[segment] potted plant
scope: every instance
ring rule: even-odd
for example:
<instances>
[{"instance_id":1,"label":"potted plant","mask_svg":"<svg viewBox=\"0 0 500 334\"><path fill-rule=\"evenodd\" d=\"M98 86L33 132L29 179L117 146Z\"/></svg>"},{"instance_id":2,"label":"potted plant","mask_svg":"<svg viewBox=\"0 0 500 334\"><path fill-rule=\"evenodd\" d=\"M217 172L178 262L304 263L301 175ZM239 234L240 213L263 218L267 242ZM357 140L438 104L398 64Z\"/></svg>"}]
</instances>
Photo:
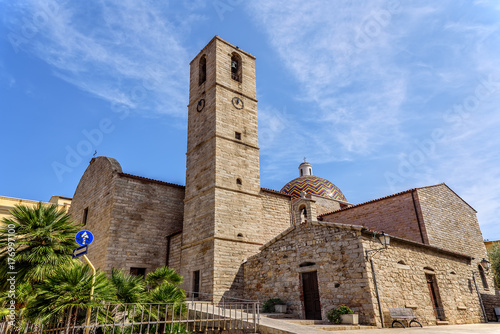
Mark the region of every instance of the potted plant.
<instances>
[{"instance_id":1,"label":"potted plant","mask_svg":"<svg viewBox=\"0 0 500 334\"><path fill-rule=\"evenodd\" d=\"M333 323L337 324L341 323L346 324L350 324L357 325L358 323L358 314L354 314L354 310L353 312L349 307L345 305L342 305L338 307L330 310L327 315L328 320Z\"/></svg>"},{"instance_id":2,"label":"potted plant","mask_svg":"<svg viewBox=\"0 0 500 334\"><path fill-rule=\"evenodd\" d=\"M263 304L262 312L265 313L274 313L272 312L281 313L286 313L286 303L281 300L282 299L277 298L273 298L268 300Z\"/></svg>"}]
</instances>

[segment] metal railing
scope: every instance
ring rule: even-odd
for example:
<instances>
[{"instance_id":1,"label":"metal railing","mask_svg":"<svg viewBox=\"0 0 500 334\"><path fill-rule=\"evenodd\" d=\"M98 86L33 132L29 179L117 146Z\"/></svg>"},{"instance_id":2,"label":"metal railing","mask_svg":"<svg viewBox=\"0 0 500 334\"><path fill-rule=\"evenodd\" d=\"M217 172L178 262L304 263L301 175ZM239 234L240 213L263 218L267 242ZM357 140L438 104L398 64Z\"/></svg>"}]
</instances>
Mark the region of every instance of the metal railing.
<instances>
[{"instance_id":1,"label":"metal railing","mask_svg":"<svg viewBox=\"0 0 500 334\"><path fill-rule=\"evenodd\" d=\"M86 325L86 309L72 309L63 317L48 323L27 323L10 326L5 323L0 324L0 334L41 334L46 333L69 334L140 334L144 333L153 334L181 333L192 332L203 332L217 330L230 331L234 330L256 333L259 323L259 302L221 302L216 305L210 302L194 301L181 303L116 304L104 304L91 310L90 324Z\"/></svg>"}]
</instances>

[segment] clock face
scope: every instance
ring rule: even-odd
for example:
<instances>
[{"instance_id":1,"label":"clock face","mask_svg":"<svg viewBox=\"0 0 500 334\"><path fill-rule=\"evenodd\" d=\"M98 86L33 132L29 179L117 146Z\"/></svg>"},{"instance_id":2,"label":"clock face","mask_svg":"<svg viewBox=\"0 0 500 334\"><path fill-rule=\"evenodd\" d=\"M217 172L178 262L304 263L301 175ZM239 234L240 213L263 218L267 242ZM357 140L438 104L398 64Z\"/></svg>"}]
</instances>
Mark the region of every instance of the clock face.
<instances>
[{"instance_id":1,"label":"clock face","mask_svg":"<svg viewBox=\"0 0 500 334\"><path fill-rule=\"evenodd\" d=\"M205 105L205 101L204 99L200 99L198 102L197 107L197 111L200 112L202 111Z\"/></svg>"},{"instance_id":2,"label":"clock face","mask_svg":"<svg viewBox=\"0 0 500 334\"><path fill-rule=\"evenodd\" d=\"M237 97L233 97L232 102L233 106L237 109L243 109L244 105L243 100L241 98Z\"/></svg>"}]
</instances>

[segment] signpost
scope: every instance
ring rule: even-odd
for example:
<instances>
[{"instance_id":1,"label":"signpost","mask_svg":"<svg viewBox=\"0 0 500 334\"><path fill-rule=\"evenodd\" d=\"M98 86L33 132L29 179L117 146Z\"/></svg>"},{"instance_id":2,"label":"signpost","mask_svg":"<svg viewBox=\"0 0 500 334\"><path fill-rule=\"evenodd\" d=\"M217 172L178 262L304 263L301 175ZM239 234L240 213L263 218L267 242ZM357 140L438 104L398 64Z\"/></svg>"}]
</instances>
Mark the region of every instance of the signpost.
<instances>
[{"instance_id":1,"label":"signpost","mask_svg":"<svg viewBox=\"0 0 500 334\"><path fill-rule=\"evenodd\" d=\"M74 249L73 251L72 258L76 258L83 255L87 254L88 250L88 245L85 245Z\"/></svg>"},{"instance_id":2,"label":"signpost","mask_svg":"<svg viewBox=\"0 0 500 334\"><path fill-rule=\"evenodd\" d=\"M82 230L76 234L75 239L76 243L81 246L74 249L73 252L73 259L80 256L84 256L83 257L92 270L93 275L92 278L92 284L90 294L90 301L92 301L94 292L95 278L96 274L96 270L95 268L86 255L88 251L88 245L91 244L94 238L92 233L87 230ZM87 309L86 319L85 334L88 334L90 329L89 327L91 312L91 308Z\"/></svg>"},{"instance_id":3,"label":"signpost","mask_svg":"<svg viewBox=\"0 0 500 334\"><path fill-rule=\"evenodd\" d=\"M90 231L86 230L82 230L76 234L75 239L76 243L81 246L88 245L92 243L94 238L92 233Z\"/></svg>"}]
</instances>

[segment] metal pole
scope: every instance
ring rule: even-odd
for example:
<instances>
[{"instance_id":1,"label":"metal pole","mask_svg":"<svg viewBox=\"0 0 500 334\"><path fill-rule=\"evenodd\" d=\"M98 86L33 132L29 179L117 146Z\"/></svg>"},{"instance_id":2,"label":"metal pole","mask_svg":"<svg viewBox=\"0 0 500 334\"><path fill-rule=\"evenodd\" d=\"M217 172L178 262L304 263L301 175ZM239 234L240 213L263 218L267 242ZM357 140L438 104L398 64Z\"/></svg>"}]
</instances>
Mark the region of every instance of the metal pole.
<instances>
[{"instance_id":1,"label":"metal pole","mask_svg":"<svg viewBox=\"0 0 500 334\"><path fill-rule=\"evenodd\" d=\"M488 323L488 319L487 317L486 310L485 310L481 295L478 288L475 278L475 273L476 272L472 271L473 283L474 281L475 288L478 295L479 302L482 310L483 316L485 320L486 323Z\"/></svg>"},{"instance_id":2,"label":"metal pole","mask_svg":"<svg viewBox=\"0 0 500 334\"><path fill-rule=\"evenodd\" d=\"M379 310L379 316L380 314L382 328L384 328L384 320L383 315L380 298L378 288L376 277L375 269L373 260L374 259L370 258L371 267L372 271L372 274L374 282L376 294Z\"/></svg>"},{"instance_id":3,"label":"metal pole","mask_svg":"<svg viewBox=\"0 0 500 334\"><path fill-rule=\"evenodd\" d=\"M93 299L94 289L95 282L96 270L95 268L86 255L83 255L83 257L92 270L92 284L90 292L90 301L94 300ZM86 323L85 334L89 334L89 328L91 313L91 308L90 306L87 310L86 319Z\"/></svg>"}]
</instances>

